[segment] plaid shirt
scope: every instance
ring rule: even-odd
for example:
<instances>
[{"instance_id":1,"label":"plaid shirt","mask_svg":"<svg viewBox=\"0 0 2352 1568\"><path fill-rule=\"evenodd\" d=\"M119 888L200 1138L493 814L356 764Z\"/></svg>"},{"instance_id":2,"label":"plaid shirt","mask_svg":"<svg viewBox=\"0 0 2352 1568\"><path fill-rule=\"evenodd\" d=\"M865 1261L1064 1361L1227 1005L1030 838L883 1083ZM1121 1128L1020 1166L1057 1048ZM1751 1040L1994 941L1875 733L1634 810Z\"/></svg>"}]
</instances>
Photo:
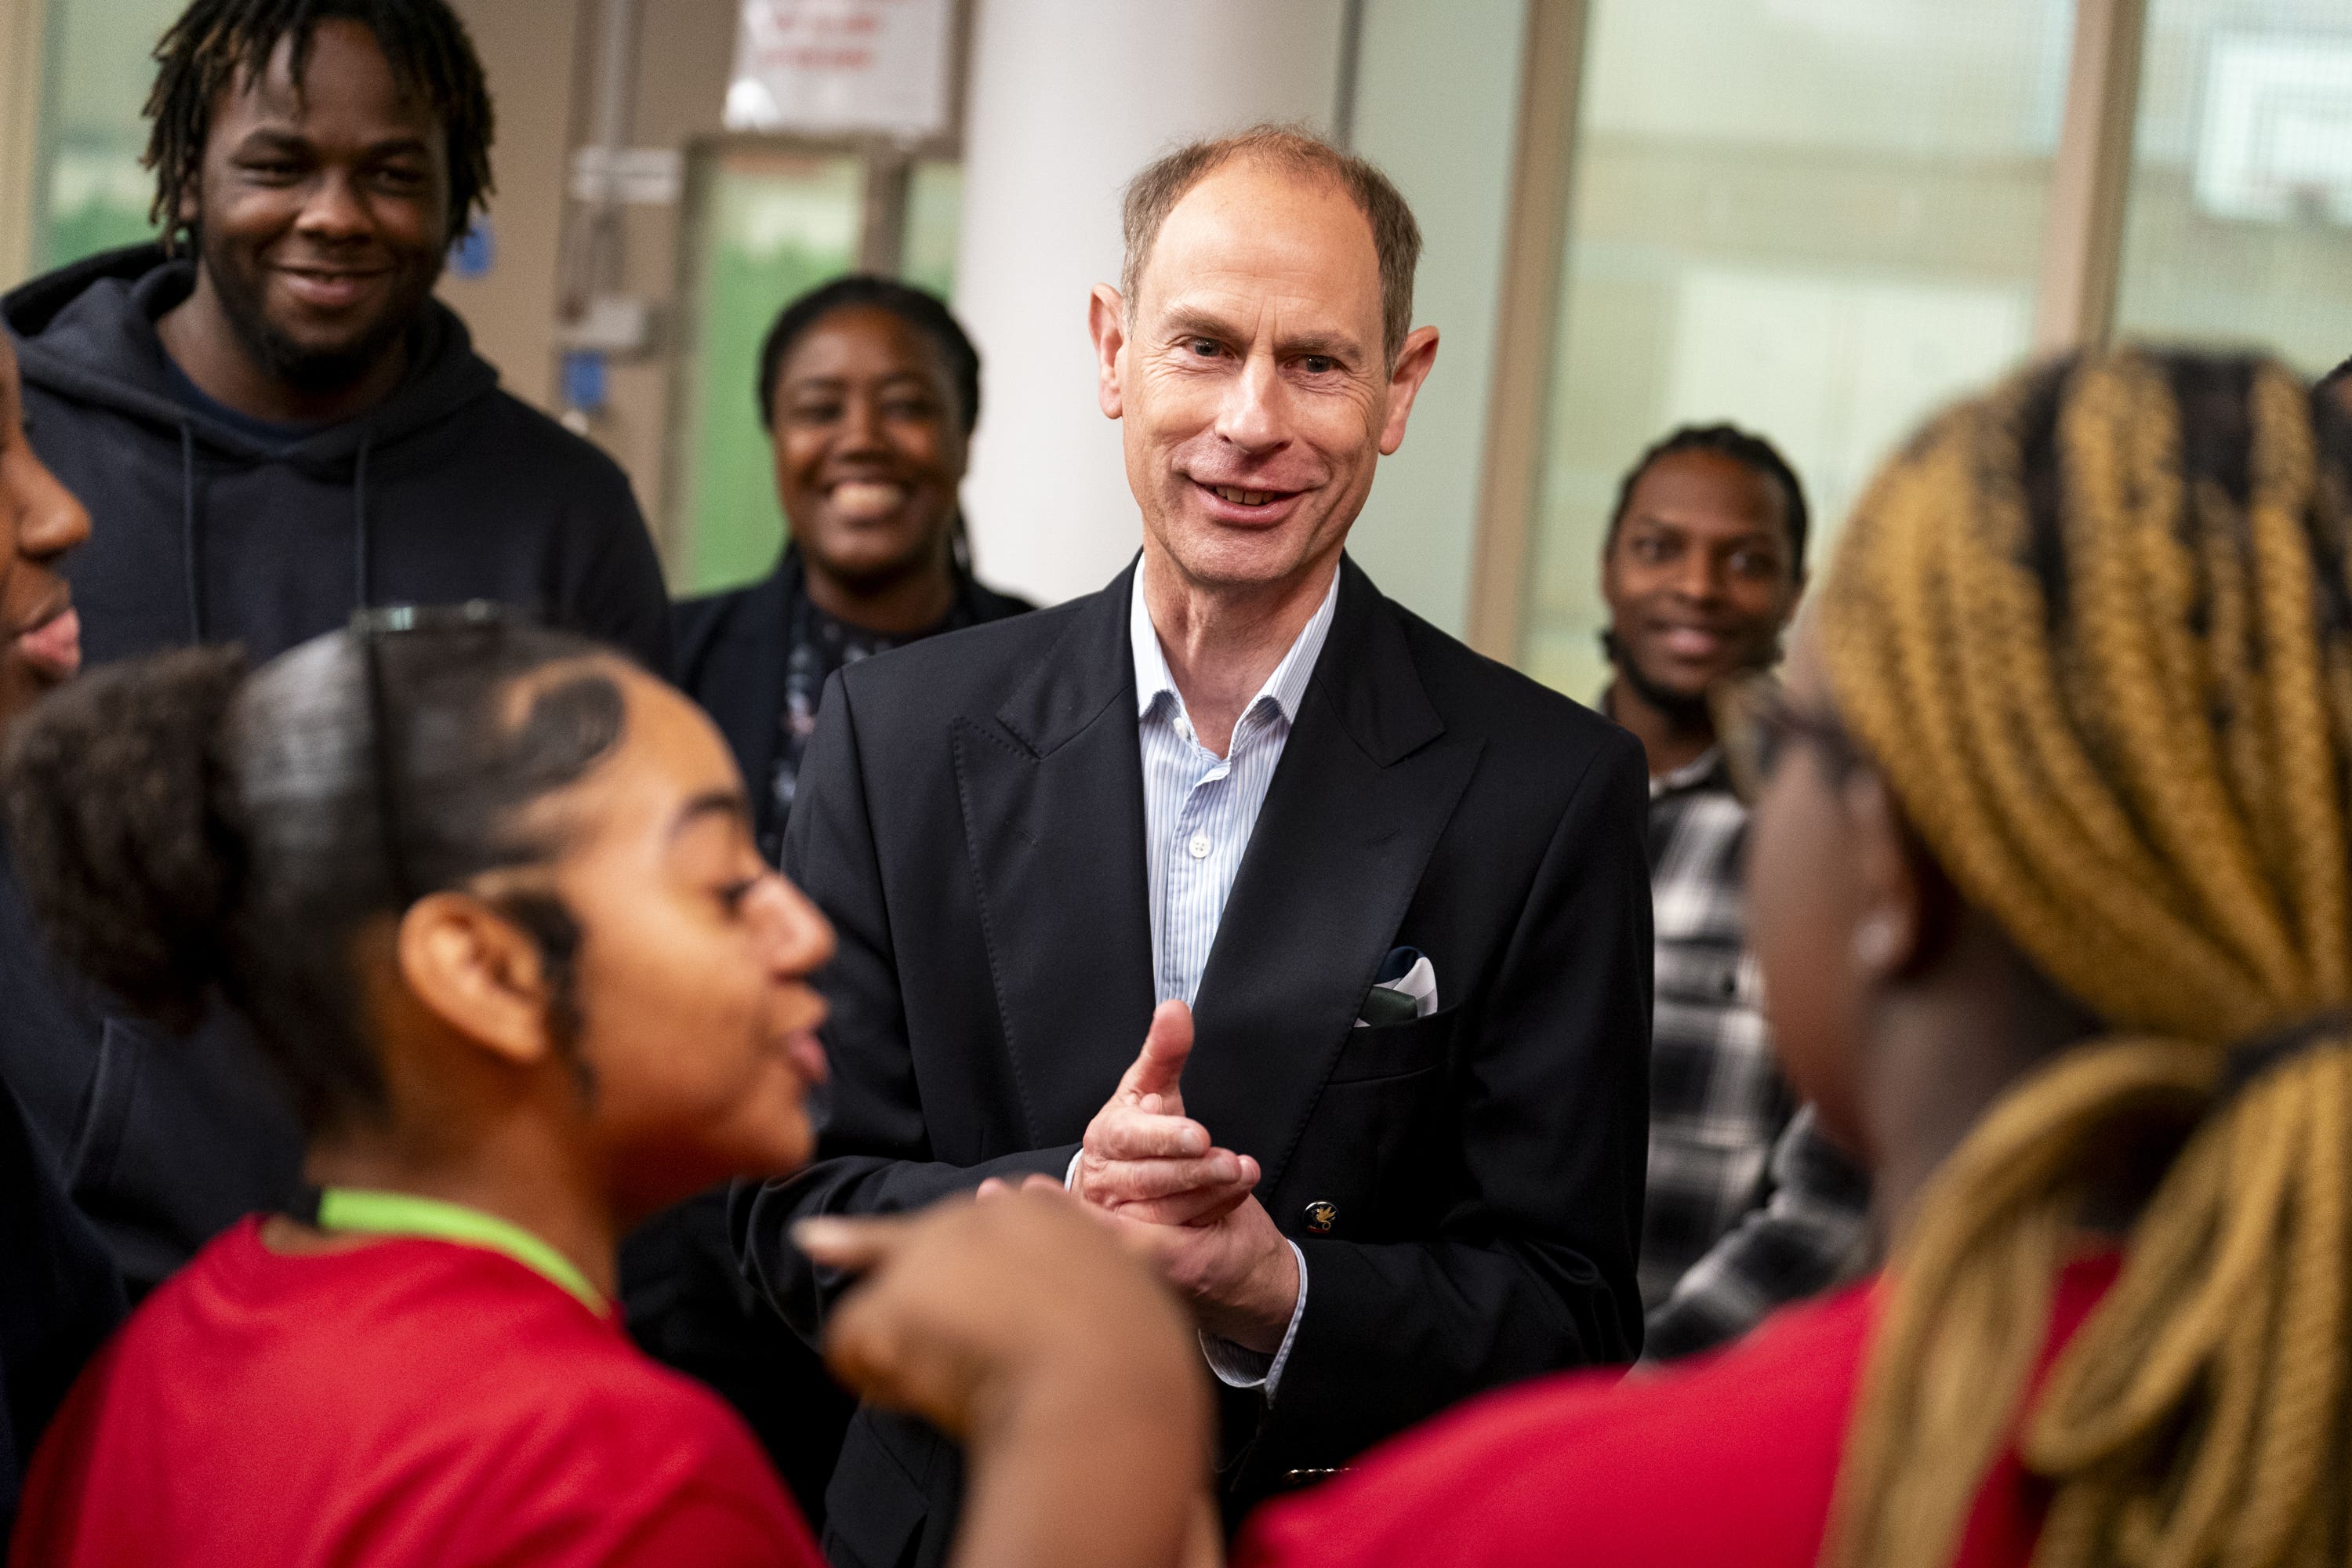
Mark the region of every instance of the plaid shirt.
<instances>
[{"instance_id":1,"label":"plaid shirt","mask_svg":"<svg viewBox=\"0 0 2352 1568\"><path fill-rule=\"evenodd\" d=\"M1647 1193L1638 1279L1648 1315L1646 1355L1665 1360L1737 1338L1779 1306L1820 1291L1853 1270L1867 1253L1868 1186L1862 1174L1816 1131L1811 1112L1800 1110L1775 1062L1760 1007L1759 970L1747 947L1740 865L1748 813L1734 793L1719 752L1712 751L1679 771L1653 780L1648 828L1655 926L1655 997Z\"/></svg>"}]
</instances>

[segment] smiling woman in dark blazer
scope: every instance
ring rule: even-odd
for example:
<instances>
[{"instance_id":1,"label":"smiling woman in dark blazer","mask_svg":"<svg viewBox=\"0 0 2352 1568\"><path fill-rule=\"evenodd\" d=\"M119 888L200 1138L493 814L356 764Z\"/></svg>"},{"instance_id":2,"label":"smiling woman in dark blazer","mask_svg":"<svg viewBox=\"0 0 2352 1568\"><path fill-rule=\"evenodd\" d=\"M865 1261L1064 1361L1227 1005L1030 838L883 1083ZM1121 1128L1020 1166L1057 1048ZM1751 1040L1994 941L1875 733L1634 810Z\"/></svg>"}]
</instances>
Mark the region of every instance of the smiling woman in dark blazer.
<instances>
[{"instance_id":1,"label":"smiling woman in dark blazer","mask_svg":"<svg viewBox=\"0 0 2352 1568\"><path fill-rule=\"evenodd\" d=\"M774 859L826 678L846 664L933 635L1022 613L1034 605L982 585L971 573L959 498L979 408L979 354L944 304L928 292L887 279L856 275L820 287L785 307L763 343L758 405L772 443L775 476L789 535L777 566L767 578L742 589L680 603L674 618L677 682L719 720L754 792L762 848Z\"/></svg>"},{"instance_id":2,"label":"smiling woman in dark blazer","mask_svg":"<svg viewBox=\"0 0 2352 1568\"><path fill-rule=\"evenodd\" d=\"M778 858L801 761L828 676L844 666L943 631L1003 618L1034 606L981 585L971 571L958 499L979 405L979 354L944 304L931 294L886 279L854 275L820 287L784 307L763 342L756 401L772 444L777 488L789 531L774 571L749 587L680 603L675 609L676 681L717 720L751 790L758 842L771 862ZM624 1253L624 1288L632 1330L648 1352L721 1391L752 1424L812 1519L822 1524L824 1492L852 1405L787 1327L741 1281L728 1246L722 1194L710 1194L665 1215L634 1235Z\"/></svg>"}]
</instances>

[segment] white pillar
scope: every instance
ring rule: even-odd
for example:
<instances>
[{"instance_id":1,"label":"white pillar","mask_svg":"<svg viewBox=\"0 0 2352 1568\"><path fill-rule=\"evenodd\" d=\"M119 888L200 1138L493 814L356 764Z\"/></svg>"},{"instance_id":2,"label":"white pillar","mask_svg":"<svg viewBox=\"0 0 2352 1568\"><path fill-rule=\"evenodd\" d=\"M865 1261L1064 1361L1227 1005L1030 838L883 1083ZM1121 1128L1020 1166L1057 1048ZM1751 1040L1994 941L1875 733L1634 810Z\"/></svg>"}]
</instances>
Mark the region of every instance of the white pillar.
<instances>
[{"instance_id":1,"label":"white pillar","mask_svg":"<svg viewBox=\"0 0 2352 1568\"><path fill-rule=\"evenodd\" d=\"M1118 426L1099 414L1085 311L1093 284L1118 281L1121 253L1118 204L1127 180L1156 154L1183 141L1265 121L1298 121L1328 132L1339 83L1342 0L979 0L974 26L955 307L983 354L982 415L964 499L981 573L991 584L1050 603L1101 587L1139 545L1139 519L1125 478Z\"/></svg>"}]
</instances>

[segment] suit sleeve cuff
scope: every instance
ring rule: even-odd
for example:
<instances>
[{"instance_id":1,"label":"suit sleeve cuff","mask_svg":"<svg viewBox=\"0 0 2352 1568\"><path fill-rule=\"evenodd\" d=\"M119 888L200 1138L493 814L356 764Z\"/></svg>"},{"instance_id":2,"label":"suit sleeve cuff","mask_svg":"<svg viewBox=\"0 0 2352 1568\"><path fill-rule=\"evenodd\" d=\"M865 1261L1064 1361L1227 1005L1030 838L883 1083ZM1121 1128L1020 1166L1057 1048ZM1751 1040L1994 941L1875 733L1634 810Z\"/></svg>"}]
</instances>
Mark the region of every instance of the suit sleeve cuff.
<instances>
[{"instance_id":1,"label":"suit sleeve cuff","mask_svg":"<svg viewBox=\"0 0 2352 1568\"><path fill-rule=\"evenodd\" d=\"M1282 1342L1271 1355L1253 1351L1218 1336L1202 1333L1198 1336L1205 1361L1222 1384L1234 1388L1262 1388L1268 1402L1273 1401L1296 1340L1307 1300L1308 1278L1306 1258L1295 1241L1286 1240L1293 1251L1297 1268L1298 1285L1297 1300Z\"/></svg>"}]
</instances>

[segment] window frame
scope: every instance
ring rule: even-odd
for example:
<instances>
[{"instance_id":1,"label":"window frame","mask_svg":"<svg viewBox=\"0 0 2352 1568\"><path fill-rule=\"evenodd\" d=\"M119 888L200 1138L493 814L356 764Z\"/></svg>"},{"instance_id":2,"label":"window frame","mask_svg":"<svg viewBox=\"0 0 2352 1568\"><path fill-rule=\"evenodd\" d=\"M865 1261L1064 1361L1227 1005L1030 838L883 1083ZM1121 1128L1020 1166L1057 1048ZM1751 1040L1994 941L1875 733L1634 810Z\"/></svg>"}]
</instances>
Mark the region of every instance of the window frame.
<instances>
[{"instance_id":1,"label":"window frame","mask_svg":"<svg viewBox=\"0 0 2352 1568\"><path fill-rule=\"evenodd\" d=\"M43 121L47 5L45 0L0 0L0 279L16 279L29 275L34 252L36 223L36 185L42 165L40 138Z\"/></svg>"},{"instance_id":2,"label":"window frame","mask_svg":"<svg viewBox=\"0 0 2352 1568\"><path fill-rule=\"evenodd\" d=\"M1492 376L1467 639L1478 651L1515 666L1522 656L1549 389L1559 349L1559 316L1568 259L1574 239L1568 222L1580 133L1580 100L1590 28L1591 0L1529 0L1501 294L1501 318L1515 324L1497 344ZM2076 0L2064 106L2048 206L2032 340L2037 353L2106 342L2114 326L2147 0Z\"/></svg>"},{"instance_id":3,"label":"window frame","mask_svg":"<svg viewBox=\"0 0 2352 1568\"><path fill-rule=\"evenodd\" d=\"M700 370L703 301L691 296L702 273L704 221L713 174L733 153L765 153L795 158L855 160L860 183L859 232L854 264L858 270L895 279L903 276L914 171L920 163L941 162L962 164L976 0L953 0L950 10L946 109L941 131L925 137L900 137L879 133L822 134L724 131L690 136L683 145L684 185L673 237L676 290L669 304L678 329L666 359L665 421L656 537L667 569L687 551L695 430L691 382Z\"/></svg>"}]
</instances>

